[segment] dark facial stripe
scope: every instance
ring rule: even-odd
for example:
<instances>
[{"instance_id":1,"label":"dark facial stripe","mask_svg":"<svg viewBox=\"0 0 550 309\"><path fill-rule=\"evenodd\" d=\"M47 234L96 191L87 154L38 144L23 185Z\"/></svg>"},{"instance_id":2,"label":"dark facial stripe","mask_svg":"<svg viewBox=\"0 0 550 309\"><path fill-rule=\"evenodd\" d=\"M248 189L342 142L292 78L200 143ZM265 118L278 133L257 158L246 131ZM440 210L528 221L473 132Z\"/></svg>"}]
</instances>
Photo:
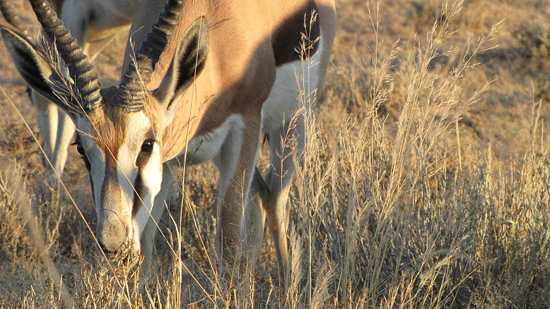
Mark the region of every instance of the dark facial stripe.
<instances>
[{"instance_id":1,"label":"dark facial stripe","mask_svg":"<svg viewBox=\"0 0 550 309\"><path fill-rule=\"evenodd\" d=\"M151 154L152 153L143 153L143 151L141 151L137 158L136 163L136 165L140 168L141 168L147 164L150 158Z\"/></svg>"},{"instance_id":2,"label":"dark facial stripe","mask_svg":"<svg viewBox=\"0 0 550 309\"><path fill-rule=\"evenodd\" d=\"M90 172L88 173L92 191L92 197L95 202L95 192L93 179L91 174Z\"/></svg>"},{"instance_id":3,"label":"dark facial stripe","mask_svg":"<svg viewBox=\"0 0 550 309\"><path fill-rule=\"evenodd\" d=\"M132 219L134 218L142 204L142 195L141 193L143 188L143 184L141 176L141 172L140 174L139 171L134 184L134 195L132 213Z\"/></svg>"}]
</instances>

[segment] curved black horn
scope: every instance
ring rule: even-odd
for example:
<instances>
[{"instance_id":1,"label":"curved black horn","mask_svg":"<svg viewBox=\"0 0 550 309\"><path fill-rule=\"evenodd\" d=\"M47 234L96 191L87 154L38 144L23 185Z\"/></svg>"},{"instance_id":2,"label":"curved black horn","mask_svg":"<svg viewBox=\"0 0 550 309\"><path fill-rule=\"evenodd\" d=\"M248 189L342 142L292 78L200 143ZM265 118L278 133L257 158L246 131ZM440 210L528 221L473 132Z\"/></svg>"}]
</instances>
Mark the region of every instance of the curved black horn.
<instances>
[{"instance_id":1,"label":"curved black horn","mask_svg":"<svg viewBox=\"0 0 550 309\"><path fill-rule=\"evenodd\" d=\"M83 109L85 113L90 113L102 105L102 98L100 94L100 86L98 77L95 73L91 64L82 49L71 35L69 30L64 27L63 22L59 19L46 0L30 0L31 5L44 31L51 40L54 40L59 53L66 64L79 92L83 102Z\"/></svg>"},{"instance_id":2,"label":"curved black horn","mask_svg":"<svg viewBox=\"0 0 550 309\"><path fill-rule=\"evenodd\" d=\"M128 69L122 76L116 103L119 106L124 108L128 111L136 111L143 110L145 106L146 91L145 87L148 83L155 66L158 61L161 54L164 50L177 24L184 2L183 0L168 0L164 8L157 21L153 26L152 30L147 34L147 38L143 41L140 48L135 57L135 61L131 61Z\"/></svg>"},{"instance_id":3,"label":"curved black horn","mask_svg":"<svg viewBox=\"0 0 550 309\"><path fill-rule=\"evenodd\" d=\"M28 30L23 27L20 19L18 15L15 14L13 10L12 4L13 3L8 0L0 0L0 11L2 14L5 20L17 30L23 34L28 37Z\"/></svg>"}]
</instances>

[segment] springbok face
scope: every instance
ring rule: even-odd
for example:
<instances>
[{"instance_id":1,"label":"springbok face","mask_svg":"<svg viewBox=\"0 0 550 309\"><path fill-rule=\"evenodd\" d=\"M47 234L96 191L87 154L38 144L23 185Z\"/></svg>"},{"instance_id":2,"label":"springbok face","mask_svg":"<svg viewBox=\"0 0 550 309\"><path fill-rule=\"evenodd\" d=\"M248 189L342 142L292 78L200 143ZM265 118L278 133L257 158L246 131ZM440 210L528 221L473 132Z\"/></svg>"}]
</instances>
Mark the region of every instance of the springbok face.
<instances>
[{"instance_id":1,"label":"springbok face","mask_svg":"<svg viewBox=\"0 0 550 309\"><path fill-rule=\"evenodd\" d=\"M286 236L288 225L288 197L294 166L293 155L300 153L305 141L305 120L298 112L305 106L298 99L303 91L294 82L301 73L294 68L305 67L296 53L297 47L314 38L305 39L304 34L323 33L324 37L309 51L313 53L312 63L319 59L319 68L307 68L307 74L312 76L313 87L321 86L326 72L335 31L335 0L223 0L189 1L184 5L184 0L154 0L144 1L132 26L135 42L141 44L137 53L133 52L131 41L126 48L125 61L126 70L118 87L102 89L90 63L45 0L29 0L50 42L54 43L68 70L54 68L52 59L45 59L24 35L0 26L4 41L18 70L30 86L70 114L77 128L78 149L88 167L98 219L97 232L100 247L117 257L141 251L146 273L151 261L152 247L156 227L150 217L159 218L172 181L171 174L162 170L165 162L179 156L192 164L214 159L219 171L219 190L217 208L216 248L222 274L224 264L237 270L246 262L254 265L267 223L274 240L282 283L290 270ZM267 134L271 150L271 164L266 175L267 184L256 168L262 131ZM164 1L166 5L146 37L140 30L154 23L151 12L159 12ZM296 149L285 144L285 136L296 136ZM315 23L313 10L319 12L320 23ZM204 15L209 18L212 26L209 33ZM311 22L306 26L301 18L311 16Z\"/></svg>"},{"instance_id":2,"label":"springbok face","mask_svg":"<svg viewBox=\"0 0 550 309\"><path fill-rule=\"evenodd\" d=\"M116 109L106 118L110 121L93 122L93 118L79 118L77 122L78 133L77 140L77 149L82 156L89 171L98 220L97 231L98 240L105 251L123 253L128 250L139 252L140 236L149 220L149 214L152 209L155 197L161 188L162 178L162 165L163 161L161 147L162 126L156 126L163 119L151 119L142 111L127 114Z\"/></svg>"},{"instance_id":3,"label":"springbok face","mask_svg":"<svg viewBox=\"0 0 550 309\"><path fill-rule=\"evenodd\" d=\"M1 28L4 41L17 68L30 86L64 109L70 114L77 128L77 148L84 160L89 172L98 221L96 234L100 245L105 251L118 253L139 252L141 235L150 217L155 197L160 192L163 175L163 164L167 159L163 150L163 131L171 123L178 102L186 90L203 68L207 53L208 38L206 21L202 17L196 20L179 39L170 68L157 89L146 91L150 76L155 72L155 65L164 51L179 17L183 2L179 0L170 0L136 55L136 59L123 75L119 86L101 89L97 77L82 51L44 0L30 0L33 8L47 35L53 40L73 79L68 81L46 61L25 36L7 28ZM58 85L68 84L75 95L70 95Z\"/></svg>"}]
</instances>

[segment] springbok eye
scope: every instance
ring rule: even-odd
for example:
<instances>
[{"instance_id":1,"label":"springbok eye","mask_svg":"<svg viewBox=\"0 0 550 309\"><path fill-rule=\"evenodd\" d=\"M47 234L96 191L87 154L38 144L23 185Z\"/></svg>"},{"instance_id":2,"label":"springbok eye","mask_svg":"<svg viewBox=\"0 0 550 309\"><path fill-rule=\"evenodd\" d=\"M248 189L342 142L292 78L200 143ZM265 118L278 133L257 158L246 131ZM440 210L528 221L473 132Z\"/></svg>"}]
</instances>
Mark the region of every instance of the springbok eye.
<instances>
[{"instance_id":1,"label":"springbok eye","mask_svg":"<svg viewBox=\"0 0 550 309\"><path fill-rule=\"evenodd\" d=\"M153 150L155 141L152 139L148 139L144 141L141 147L141 153L144 154L151 154Z\"/></svg>"}]
</instances>

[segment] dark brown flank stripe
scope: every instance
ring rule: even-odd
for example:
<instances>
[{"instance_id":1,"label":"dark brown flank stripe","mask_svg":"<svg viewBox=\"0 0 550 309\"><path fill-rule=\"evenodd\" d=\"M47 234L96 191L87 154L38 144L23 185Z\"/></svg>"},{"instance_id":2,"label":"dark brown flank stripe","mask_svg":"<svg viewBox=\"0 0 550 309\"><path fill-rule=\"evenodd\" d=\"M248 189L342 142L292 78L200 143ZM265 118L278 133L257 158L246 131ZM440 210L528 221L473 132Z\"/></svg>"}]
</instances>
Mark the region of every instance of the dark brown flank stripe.
<instances>
[{"instance_id":1,"label":"dark brown flank stripe","mask_svg":"<svg viewBox=\"0 0 550 309\"><path fill-rule=\"evenodd\" d=\"M81 154L83 161L86 161L84 163L86 166L88 173L89 180L91 185L92 193L92 197L95 202L95 193L94 184L91 172L91 167L87 164L90 164L88 158L87 158L85 153L83 154ZM76 147L81 147L81 139L80 134L77 133L76 136L75 140L74 145L79 145Z\"/></svg>"},{"instance_id":2,"label":"dark brown flank stripe","mask_svg":"<svg viewBox=\"0 0 550 309\"><path fill-rule=\"evenodd\" d=\"M300 10L290 17L278 28L273 36L273 42L272 44L275 56L276 66L280 66L292 62L301 60L299 52L302 41L302 33L307 33L309 37L307 39L314 42L320 35L320 27L318 21L311 25L312 12L317 11L317 7L313 1L311 1L301 10ZM311 56L317 51L319 44L316 44L308 51Z\"/></svg>"},{"instance_id":3,"label":"dark brown flank stripe","mask_svg":"<svg viewBox=\"0 0 550 309\"><path fill-rule=\"evenodd\" d=\"M134 219L137 213L137 212L143 203L142 202L141 193L143 185L142 180L141 173L138 172L138 176L136 178L134 186L134 195L132 213L132 219Z\"/></svg>"}]
</instances>

